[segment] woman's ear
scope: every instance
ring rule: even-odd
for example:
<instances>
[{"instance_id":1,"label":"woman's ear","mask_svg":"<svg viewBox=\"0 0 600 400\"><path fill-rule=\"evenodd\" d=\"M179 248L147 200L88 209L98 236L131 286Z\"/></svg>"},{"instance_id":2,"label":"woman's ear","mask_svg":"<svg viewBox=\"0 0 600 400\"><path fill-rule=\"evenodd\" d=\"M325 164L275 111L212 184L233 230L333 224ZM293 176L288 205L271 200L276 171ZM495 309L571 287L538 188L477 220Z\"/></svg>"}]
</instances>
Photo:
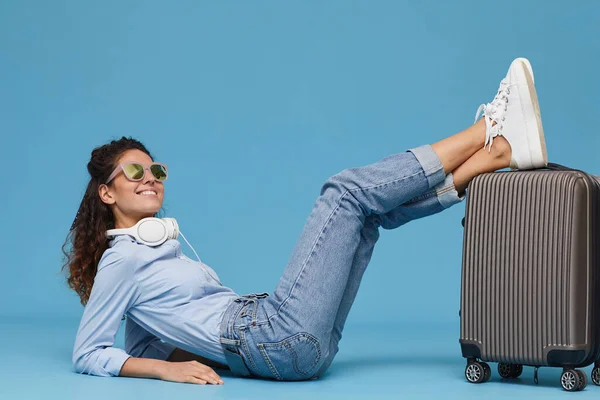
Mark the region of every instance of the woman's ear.
<instances>
[{"instance_id":1,"label":"woman's ear","mask_svg":"<svg viewBox=\"0 0 600 400\"><path fill-rule=\"evenodd\" d=\"M105 184L101 184L98 189L98 193L101 200L103 202L106 204L110 205L114 204L116 200L115 199L112 194L111 189Z\"/></svg>"}]
</instances>

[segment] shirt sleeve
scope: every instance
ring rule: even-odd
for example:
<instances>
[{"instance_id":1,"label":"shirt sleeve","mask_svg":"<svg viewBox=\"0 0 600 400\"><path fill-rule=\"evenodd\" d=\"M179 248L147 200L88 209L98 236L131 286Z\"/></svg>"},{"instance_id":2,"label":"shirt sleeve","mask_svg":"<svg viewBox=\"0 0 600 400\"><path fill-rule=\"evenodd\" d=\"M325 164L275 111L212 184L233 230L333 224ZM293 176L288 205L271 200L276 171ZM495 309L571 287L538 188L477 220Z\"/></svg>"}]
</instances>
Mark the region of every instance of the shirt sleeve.
<instances>
[{"instance_id":1,"label":"shirt sleeve","mask_svg":"<svg viewBox=\"0 0 600 400\"><path fill-rule=\"evenodd\" d=\"M166 360L176 348L176 346L163 342L157 337L146 330L130 318L128 317L126 321L125 340L125 351L132 356L137 357Z\"/></svg>"},{"instance_id":2,"label":"shirt sleeve","mask_svg":"<svg viewBox=\"0 0 600 400\"><path fill-rule=\"evenodd\" d=\"M72 360L76 372L102 376L118 376L123 365L130 356L124 350L113 347L116 334L120 327L122 318L132 305L135 298L136 288L133 276L132 260L121 255L109 249L100 260L90 296L83 313L75 340Z\"/></svg>"}]
</instances>

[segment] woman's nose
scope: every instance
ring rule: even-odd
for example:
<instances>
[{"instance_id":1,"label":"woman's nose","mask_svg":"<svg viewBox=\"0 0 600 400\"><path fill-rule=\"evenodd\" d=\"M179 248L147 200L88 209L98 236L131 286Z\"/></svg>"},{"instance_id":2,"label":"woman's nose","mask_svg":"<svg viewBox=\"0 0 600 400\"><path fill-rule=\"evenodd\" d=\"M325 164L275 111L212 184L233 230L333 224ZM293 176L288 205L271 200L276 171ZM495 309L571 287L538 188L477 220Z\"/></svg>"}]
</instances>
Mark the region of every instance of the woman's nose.
<instances>
[{"instance_id":1,"label":"woman's nose","mask_svg":"<svg viewBox=\"0 0 600 400\"><path fill-rule=\"evenodd\" d=\"M145 173L144 178L144 183L156 180L156 179L154 176L151 172L149 168L146 168L144 172Z\"/></svg>"}]
</instances>

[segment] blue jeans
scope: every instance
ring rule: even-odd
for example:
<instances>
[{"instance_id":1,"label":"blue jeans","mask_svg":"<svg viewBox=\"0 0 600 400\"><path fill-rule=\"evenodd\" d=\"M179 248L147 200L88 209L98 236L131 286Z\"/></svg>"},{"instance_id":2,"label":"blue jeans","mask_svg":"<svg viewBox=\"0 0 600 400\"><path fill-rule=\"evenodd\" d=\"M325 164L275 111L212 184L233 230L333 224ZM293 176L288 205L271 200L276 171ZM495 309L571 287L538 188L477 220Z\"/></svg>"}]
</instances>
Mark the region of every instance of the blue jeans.
<instances>
[{"instance_id":1,"label":"blue jeans","mask_svg":"<svg viewBox=\"0 0 600 400\"><path fill-rule=\"evenodd\" d=\"M394 229L412 220L437 213L461 201L453 183L452 174L445 174L438 156L428 144L400 153L391 155L364 167L346 169L328 179L324 184L283 274L273 294L249 294L235 299L224 313L220 329L220 340L229 366L235 375L281 380L299 380L314 379L326 371L336 354L344 325L379 236L379 227Z\"/></svg>"}]
</instances>

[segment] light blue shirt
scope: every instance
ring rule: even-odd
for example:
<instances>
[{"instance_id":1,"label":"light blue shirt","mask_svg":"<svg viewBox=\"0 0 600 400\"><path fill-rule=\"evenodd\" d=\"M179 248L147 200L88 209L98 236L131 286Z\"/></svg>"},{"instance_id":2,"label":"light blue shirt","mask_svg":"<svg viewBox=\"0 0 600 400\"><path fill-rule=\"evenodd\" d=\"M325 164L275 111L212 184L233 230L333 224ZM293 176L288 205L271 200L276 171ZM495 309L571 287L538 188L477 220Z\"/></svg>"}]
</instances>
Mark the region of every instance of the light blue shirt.
<instances>
[{"instance_id":1,"label":"light blue shirt","mask_svg":"<svg viewBox=\"0 0 600 400\"><path fill-rule=\"evenodd\" d=\"M222 316L227 307L238 295L229 288L222 286L216 273L204 263L190 259L181 252L179 240L170 239L155 248L137 242L131 235L120 235L109 241L109 246L100 259L90 297L83 313L75 341L72 360L76 372L104 376L118 376L122 366L130 356L160 359L165 360L176 347L227 365L219 340L219 327ZM125 349L113 347L116 335L124 315L126 316L125 339Z\"/></svg>"}]
</instances>

